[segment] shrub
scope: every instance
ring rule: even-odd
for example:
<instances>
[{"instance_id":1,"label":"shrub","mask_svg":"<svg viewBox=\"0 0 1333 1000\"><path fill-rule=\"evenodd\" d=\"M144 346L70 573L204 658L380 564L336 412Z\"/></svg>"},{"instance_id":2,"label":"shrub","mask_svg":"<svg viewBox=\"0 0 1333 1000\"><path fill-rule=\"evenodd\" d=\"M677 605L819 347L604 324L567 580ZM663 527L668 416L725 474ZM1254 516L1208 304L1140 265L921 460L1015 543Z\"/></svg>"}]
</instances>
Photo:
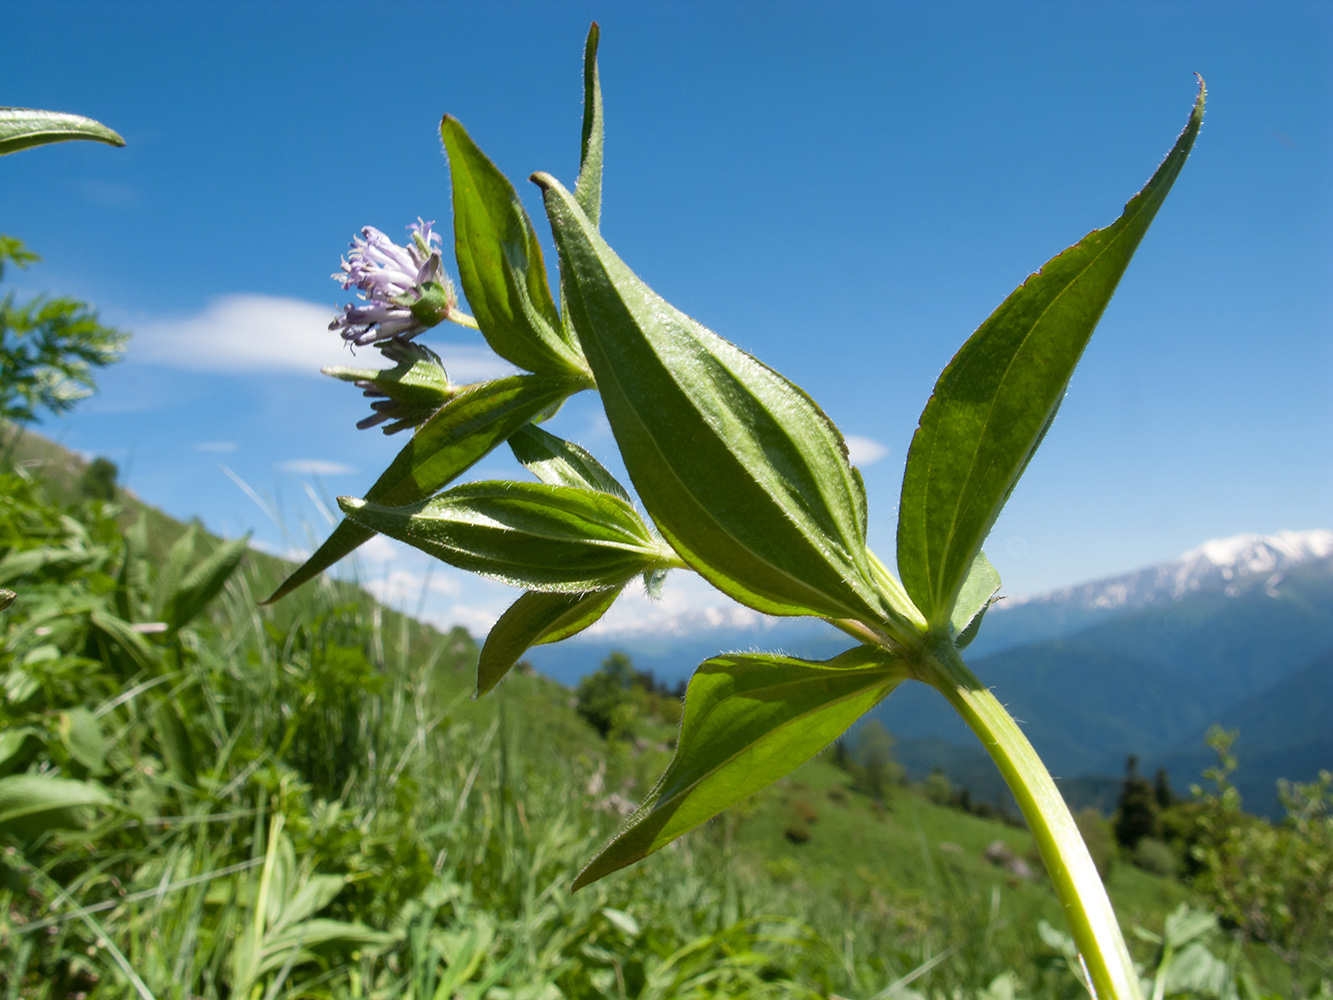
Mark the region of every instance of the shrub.
<instances>
[{"instance_id":1,"label":"shrub","mask_svg":"<svg viewBox=\"0 0 1333 1000\"><path fill-rule=\"evenodd\" d=\"M1161 840L1151 837L1146 837L1140 840L1133 854L1134 865L1150 873L1162 877L1174 877L1178 868L1177 858L1169 846Z\"/></svg>"}]
</instances>

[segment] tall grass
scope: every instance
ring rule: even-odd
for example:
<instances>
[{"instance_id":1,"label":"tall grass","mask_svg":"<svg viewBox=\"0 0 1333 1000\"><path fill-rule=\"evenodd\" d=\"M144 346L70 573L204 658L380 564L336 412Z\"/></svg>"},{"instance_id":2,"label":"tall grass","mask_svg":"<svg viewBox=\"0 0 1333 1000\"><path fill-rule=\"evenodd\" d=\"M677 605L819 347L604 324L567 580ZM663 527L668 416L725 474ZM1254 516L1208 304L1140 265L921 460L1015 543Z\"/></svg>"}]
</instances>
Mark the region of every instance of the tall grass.
<instances>
[{"instance_id":1,"label":"tall grass","mask_svg":"<svg viewBox=\"0 0 1333 1000\"><path fill-rule=\"evenodd\" d=\"M467 998L939 997L1080 995L1076 965L1035 934L1035 915L1022 893L976 886L920 843L930 891L907 897L855 870L836 887L819 886L736 846L733 817L726 817L634 868L572 895L568 886L622 819L606 806L605 789L637 794L660 762L599 738L568 706L569 692L540 677L516 675L485 701L470 701L477 649L461 630L444 635L375 605L348 584L319 581L271 609L258 607L277 569L258 559L230 573L206 613L164 630L157 627L220 548L204 537L168 545L116 531L113 510L95 505L60 514L26 484L9 483L9 553L41 546L82 555L45 564L15 579L24 600L5 624L3 738L28 733L0 768L100 789L108 803L43 813L35 827L0 819L0 981L6 998L408 998L412 1000Z\"/></svg>"}]
</instances>

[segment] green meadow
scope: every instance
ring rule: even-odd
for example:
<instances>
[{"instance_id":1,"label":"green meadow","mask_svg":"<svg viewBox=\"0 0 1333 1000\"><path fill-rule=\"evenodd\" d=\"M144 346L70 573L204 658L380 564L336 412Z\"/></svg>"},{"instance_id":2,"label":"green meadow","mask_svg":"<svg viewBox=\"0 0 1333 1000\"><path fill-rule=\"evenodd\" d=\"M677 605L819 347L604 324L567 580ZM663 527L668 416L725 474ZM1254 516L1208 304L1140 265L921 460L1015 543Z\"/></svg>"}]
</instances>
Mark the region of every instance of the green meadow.
<instances>
[{"instance_id":1,"label":"green meadow","mask_svg":"<svg viewBox=\"0 0 1333 1000\"><path fill-rule=\"evenodd\" d=\"M118 490L105 500L89 467L34 435L10 431L0 499L0 585L19 593L3 619L0 716L0 987L7 998L335 998L849 997L1085 997L1058 904L1022 827L966 811L938 789L889 780L872 782L854 747L836 748L647 860L574 893L571 884L670 759L680 705L670 694L625 684L604 728L590 697L521 668L485 699L473 700L478 645L461 629L443 634L373 602L354 584L321 579L271 608L258 605L290 568L276 559L173 521ZM1227 897L1196 860L1171 875L1153 874L1110 846L1108 887L1151 996L1297 996L1329 992L1327 907L1305 901L1300 935L1267 938L1227 910ZM1193 802L1192 856L1228 840L1211 819L1281 834L1214 801ZM1327 878L1327 816L1300 841L1310 879Z\"/></svg>"}]
</instances>

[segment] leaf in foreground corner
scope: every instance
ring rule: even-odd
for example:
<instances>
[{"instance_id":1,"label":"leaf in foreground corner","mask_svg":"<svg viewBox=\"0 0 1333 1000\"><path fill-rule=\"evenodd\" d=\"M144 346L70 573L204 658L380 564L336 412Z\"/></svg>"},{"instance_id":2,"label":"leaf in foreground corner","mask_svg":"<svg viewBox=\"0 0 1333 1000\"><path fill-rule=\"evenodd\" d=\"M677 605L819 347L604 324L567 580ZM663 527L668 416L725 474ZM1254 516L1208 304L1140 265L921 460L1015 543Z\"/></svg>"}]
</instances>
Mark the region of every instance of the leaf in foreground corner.
<instances>
[{"instance_id":1,"label":"leaf in foreground corner","mask_svg":"<svg viewBox=\"0 0 1333 1000\"><path fill-rule=\"evenodd\" d=\"M601 618L621 594L622 586L582 593L527 591L499 619L488 634L479 656L477 686L477 696L483 695L491 691L532 646L557 642L583 631Z\"/></svg>"},{"instance_id":2,"label":"leaf in foreground corner","mask_svg":"<svg viewBox=\"0 0 1333 1000\"><path fill-rule=\"evenodd\" d=\"M366 494L366 499L392 507L416 502L447 485L541 412L587 385L582 380L534 375L519 375L466 386L421 427ZM344 519L320 548L263 603L273 603L325 570L374 536L375 530Z\"/></svg>"},{"instance_id":3,"label":"leaf in foreground corner","mask_svg":"<svg viewBox=\"0 0 1333 1000\"><path fill-rule=\"evenodd\" d=\"M1202 86L1185 130L1144 189L1129 201L1122 216L1109 227L1095 231L1050 261L1012 293L966 342L941 375L921 417L909 451L899 511L897 564L908 593L934 627L949 623L959 591L984 540L1052 420L1079 359L1134 252L1184 164L1200 128L1206 95Z\"/></svg>"},{"instance_id":4,"label":"leaf in foreground corner","mask_svg":"<svg viewBox=\"0 0 1333 1000\"><path fill-rule=\"evenodd\" d=\"M93 140L120 147L125 145L124 139L116 132L95 120L74 114L19 108L0 108L0 155L51 143L74 140Z\"/></svg>"},{"instance_id":5,"label":"leaf in foreground corner","mask_svg":"<svg viewBox=\"0 0 1333 1000\"><path fill-rule=\"evenodd\" d=\"M575 880L576 889L641 859L740 800L789 773L827 746L906 677L906 667L884 650L862 646L827 661L816 662L773 654L727 654L703 662L689 683L676 755L660 781L622 831Z\"/></svg>"}]
</instances>

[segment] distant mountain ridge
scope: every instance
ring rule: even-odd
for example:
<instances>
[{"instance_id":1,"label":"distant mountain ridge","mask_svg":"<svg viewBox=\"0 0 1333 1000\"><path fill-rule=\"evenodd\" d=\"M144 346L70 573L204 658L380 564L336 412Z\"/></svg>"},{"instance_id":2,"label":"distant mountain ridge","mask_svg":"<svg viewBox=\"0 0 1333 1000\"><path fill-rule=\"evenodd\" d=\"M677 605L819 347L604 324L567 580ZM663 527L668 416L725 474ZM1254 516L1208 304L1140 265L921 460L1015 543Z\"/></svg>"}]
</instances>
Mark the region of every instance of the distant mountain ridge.
<instances>
[{"instance_id":1,"label":"distant mountain ridge","mask_svg":"<svg viewBox=\"0 0 1333 1000\"><path fill-rule=\"evenodd\" d=\"M1281 582L1281 575L1300 566L1333 558L1333 530L1320 529L1304 531L1283 531L1274 535L1246 534L1207 541L1174 560L1034 596L1002 599L989 615L971 651L973 657L1040 640L1068 636L1094 624L1143 608L1169 606L1194 593L1218 593L1232 598L1261 583L1270 588Z\"/></svg>"},{"instance_id":2,"label":"distant mountain ridge","mask_svg":"<svg viewBox=\"0 0 1333 1000\"><path fill-rule=\"evenodd\" d=\"M1205 590L1221 590L1229 596L1238 596L1241 587L1259 575L1267 575L1270 583L1278 582L1273 577L1309 561L1333 556L1333 530L1284 531L1274 535L1246 534L1206 542L1175 560L1117 576L1054 591L1034 597L1012 599L1010 607L1041 604L1063 604L1098 610L1129 610L1169 600L1177 600L1189 593Z\"/></svg>"},{"instance_id":3,"label":"distant mountain ridge","mask_svg":"<svg viewBox=\"0 0 1333 1000\"><path fill-rule=\"evenodd\" d=\"M1333 739L1323 706L1333 655L1333 530L1244 535L1209 541L1166 563L1030 598L1003 600L988 616L966 657L977 674L1008 706L1055 774L1069 780L1067 787L1097 787L1104 806L1106 782L1120 775L1126 754L1138 754L1144 767L1166 766L1177 788L1187 788L1211 760L1202 736L1213 721L1240 728L1238 785L1253 809L1272 812L1276 778L1312 780L1320 767L1333 768ZM605 634L532 650L537 667L570 684L615 648L628 652L638 665L672 681L688 677L700 661L722 650L777 650L818 660L847 649L848 637L817 621L765 618L749 628L736 623L689 633ZM978 777L994 770L975 740L939 696L918 684L906 684L873 712L903 743L904 762L916 773L938 763L957 783L994 790Z\"/></svg>"}]
</instances>

